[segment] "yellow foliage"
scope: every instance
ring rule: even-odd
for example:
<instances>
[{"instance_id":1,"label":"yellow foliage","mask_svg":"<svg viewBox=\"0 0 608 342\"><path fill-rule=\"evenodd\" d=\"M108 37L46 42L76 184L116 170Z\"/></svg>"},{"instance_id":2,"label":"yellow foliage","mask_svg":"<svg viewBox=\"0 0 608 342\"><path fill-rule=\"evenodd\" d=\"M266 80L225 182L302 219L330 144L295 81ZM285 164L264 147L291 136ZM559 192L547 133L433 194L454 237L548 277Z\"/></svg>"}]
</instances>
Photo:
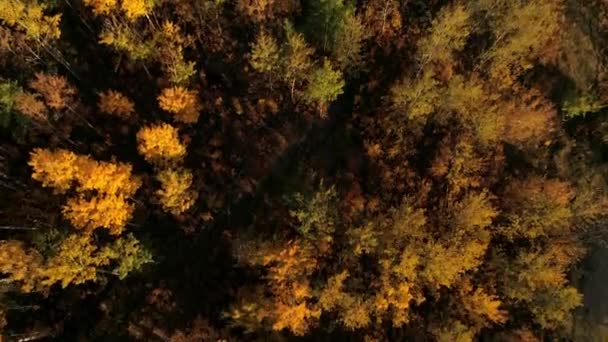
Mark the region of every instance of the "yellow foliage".
<instances>
[{"instance_id":1,"label":"yellow foliage","mask_svg":"<svg viewBox=\"0 0 608 342\"><path fill-rule=\"evenodd\" d=\"M465 287L465 292L461 294L462 305L464 309L474 322L475 322L481 326L485 325L487 320L492 323L504 323L508 320L508 315L506 311L500 309L502 303L497 296L489 294L482 288L478 288L473 291L470 285Z\"/></svg>"},{"instance_id":2,"label":"yellow foliage","mask_svg":"<svg viewBox=\"0 0 608 342\"><path fill-rule=\"evenodd\" d=\"M437 342L473 342L475 339L476 333L475 329L467 326L460 321L456 320L449 320L441 323L440 327L434 326L429 330L435 337Z\"/></svg>"},{"instance_id":3,"label":"yellow foliage","mask_svg":"<svg viewBox=\"0 0 608 342\"><path fill-rule=\"evenodd\" d=\"M84 3L88 6L92 7L93 8L93 12L97 15L109 14L116 6L118 1L116 0L84 0ZM128 1L130 0L126 0L124 1Z\"/></svg>"},{"instance_id":4,"label":"yellow foliage","mask_svg":"<svg viewBox=\"0 0 608 342\"><path fill-rule=\"evenodd\" d=\"M548 51L554 46L558 45L556 41L559 35L559 30L561 22L561 12L559 1L530 1L528 2L511 2L506 14L499 20L495 20L495 34L497 38L497 46L491 50L490 55L492 62L490 73L500 87L509 88L514 84L518 77L531 68L537 59L546 60L550 58Z\"/></svg>"},{"instance_id":5,"label":"yellow foliage","mask_svg":"<svg viewBox=\"0 0 608 342\"><path fill-rule=\"evenodd\" d=\"M160 108L173 114L176 120L185 123L194 123L198 120L200 107L196 91L188 90L180 86L164 89L158 99Z\"/></svg>"},{"instance_id":6,"label":"yellow foliage","mask_svg":"<svg viewBox=\"0 0 608 342\"><path fill-rule=\"evenodd\" d=\"M280 331L287 328L292 334L299 336L305 335L308 331L310 323L310 320L315 320L320 317L321 311L303 302L293 305L289 305L282 303L277 303L274 314L276 315L272 327L275 330Z\"/></svg>"},{"instance_id":7,"label":"yellow foliage","mask_svg":"<svg viewBox=\"0 0 608 342\"><path fill-rule=\"evenodd\" d=\"M323 289L319 297L319 304L323 310L329 311L336 307L343 299L344 294L343 289L343 284L346 279L349 275L348 271L344 271L333 276L328 280L327 285Z\"/></svg>"},{"instance_id":8,"label":"yellow foliage","mask_svg":"<svg viewBox=\"0 0 608 342\"><path fill-rule=\"evenodd\" d=\"M65 239L60 245L56 254L48 260L46 265L42 272L42 279L41 284L45 286L51 286L59 281L64 288L71 284L81 284L88 281L92 281L97 279L97 268L109 264L110 260L106 252L99 252L96 246L92 242L90 236L84 235L74 234Z\"/></svg>"},{"instance_id":9,"label":"yellow foliage","mask_svg":"<svg viewBox=\"0 0 608 342\"><path fill-rule=\"evenodd\" d=\"M31 152L29 164L33 169L32 178L43 183L43 187L52 187L61 192L68 190L72 185L78 173L76 162L78 158L75 154L69 151L60 149L53 151L52 150L36 148Z\"/></svg>"},{"instance_id":10,"label":"yellow foliage","mask_svg":"<svg viewBox=\"0 0 608 342\"><path fill-rule=\"evenodd\" d=\"M449 288L467 271L476 269L481 263L489 244L489 240L481 240L473 236L468 238L471 240L461 242L455 241L449 241L446 243L430 242L423 257L423 262L424 268L420 274L426 281L428 285L432 288L438 289L442 286Z\"/></svg>"},{"instance_id":11,"label":"yellow foliage","mask_svg":"<svg viewBox=\"0 0 608 342\"><path fill-rule=\"evenodd\" d=\"M435 110L437 104L439 103L441 94L439 90L437 82L434 78L433 72L427 72L422 73L422 77L414 81L409 80L405 80L391 88L391 100L396 110L400 112L399 114L410 119L425 122L427 117Z\"/></svg>"},{"instance_id":12,"label":"yellow foliage","mask_svg":"<svg viewBox=\"0 0 608 342\"><path fill-rule=\"evenodd\" d=\"M72 98L76 93L75 88L68 84L67 80L62 76L47 75L42 73L35 73L35 79L30 83L30 87L38 92L42 96L45 101L46 105L52 109L59 110L63 109L72 103Z\"/></svg>"},{"instance_id":13,"label":"yellow foliage","mask_svg":"<svg viewBox=\"0 0 608 342\"><path fill-rule=\"evenodd\" d=\"M343 307L341 313L341 320L345 327L352 330L359 329L367 327L371 323L370 314L370 309L368 303L359 297L347 296L344 302Z\"/></svg>"},{"instance_id":14,"label":"yellow foliage","mask_svg":"<svg viewBox=\"0 0 608 342\"><path fill-rule=\"evenodd\" d=\"M91 232L95 229L101 227L108 229L110 234L116 235L120 235L124 227L130 218L135 207L124 199L123 195L106 195L104 196L95 196L90 199L83 197L69 199L63 209L63 214L72 224L75 228L83 230L87 233Z\"/></svg>"},{"instance_id":15,"label":"yellow foliage","mask_svg":"<svg viewBox=\"0 0 608 342\"><path fill-rule=\"evenodd\" d=\"M500 108L499 99L499 95L491 91L486 83L479 78L475 76L465 80L463 76L456 75L449 82L444 101L444 106L449 110L457 113L457 117L466 124L472 127L476 133L477 137L482 143L487 144L495 142L503 137L505 129L505 122L508 115L504 108Z\"/></svg>"},{"instance_id":16,"label":"yellow foliage","mask_svg":"<svg viewBox=\"0 0 608 342\"><path fill-rule=\"evenodd\" d=\"M155 0L121 0L121 8L124 12L126 16L130 21L134 21L140 17L148 15L153 9L155 4Z\"/></svg>"},{"instance_id":17,"label":"yellow foliage","mask_svg":"<svg viewBox=\"0 0 608 342\"><path fill-rule=\"evenodd\" d=\"M276 70L280 66L279 61L279 47L274 37L262 30L258 35L255 42L252 46L250 59L250 63L254 70L265 73L270 73Z\"/></svg>"},{"instance_id":18,"label":"yellow foliage","mask_svg":"<svg viewBox=\"0 0 608 342\"><path fill-rule=\"evenodd\" d=\"M178 130L169 124L160 124L145 127L139 130L137 134L138 148L139 153L149 162L156 164L161 164L179 161L186 155L186 147L179 140Z\"/></svg>"},{"instance_id":19,"label":"yellow foliage","mask_svg":"<svg viewBox=\"0 0 608 342\"><path fill-rule=\"evenodd\" d=\"M141 181L137 178L132 176L132 166L122 163L99 162L91 159L87 156L77 155L67 150L59 149L55 151L37 148L31 152L29 164L34 170L32 178L41 182L46 187L52 187L61 192L68 190L75 181L79 186L78 191L96 190L100 193L104 193L113 195L118 194L126 196L132 195L141 186Z\"/></svg>"},{"instance_id":20,"label":"yellow foliage","mask_svg":"<svg viewBox=\"0 0 608 342\"><path fill-rule=\"evenodd\" d=\"M401 326L409 321L409 312L410 302L414 297L411 292L411 285L402 281L392 282L389 275L383 274L379 280L379 288L374 297L373 298L373 307L377 315L381 315L390 312L393 326L397 327Z\"/></svg>"},{"instance_id":21,"label":"yellow foliage","mask_svg":"<svg viewBox=\"0 0 608 342\"><path fill-rule=\"evenodd\" d=\"M98 106L100 111L106 113L117 116L122 117L127 117L134 113L134 103L128 98L119 92L112 90L105 91L107 92L100 93Z\"/></svg>"},{"instance_id":22,"label":"yellow foliage","mask_svg":"<svg viewBox=\"0 0 608 342\"><path fill-rule=\"evenodd\" d=\"M453 209L454 217L454 222L457 229L465 234L483 229L491 225L493 220L498 214L496 209L491 205L490 201L492 198L486 190L479 193L468 193L462 200L455 204Z\"/></svg>"},{"instance_id":23,"label":"yellow foliage","mask_svg":"<svg viewBox=\"0 0 608 342\"><path fill-rule=\"evenodd\" d=\"M196 192L191 189L193 179L192 174L189 170L179 169L164 169L157 174L157 178L161 183L161 189L157 190L156 193L160 200L160 202L164 209L174 215L178 215L188 210L195 202L198 196Z\"/></svg>"},{"instance_id":24,"label":"yellow foliage","mask_svg":"<svg viewBox=\"0 0 608 342\"><path fill-rule=\"evenodd\" d=\"M423 61L428 61L449 62L452 58L452 53L462 50L464 47L467 39L472 30L473 26L470 20L470 14L466 7L462 5L447 6L442 9L432 24L432 29L429 35L421 40L419 44L419 55Z\"/></svg>"},{"instance_id":25,"label":"yellow foliage","mask_svg":"<svg viewBox=\"0 0 608 342\"><path fill-rule=\"evenodd\" d=\"M59 38L61 33L59 26L61 18L60 14L49 16L44 14L46 6L35 1L30 1L26 2L14 0L0 0L0 20L11 26L16 26L19 30L24 32L27 37L35 40L40 43L46 40Z\"/></svg>"},{"instance_id":26,"label":"yellow foliage","mask_svg":"<svg viewBox=\"0 0 608 342\"><path fill-rule=\"evenodd\" d=\"M8 275L9 280L20 285L22 291L27 293L37 289L43 262L42 257L34 250L30 249L26 249L22 242L15 240L10 240L6 241L0 241L0 272Z\"/></svg>"},{"instance_id":27,"label":"yellow foliage","mask_svg":"<svg viewBox=\"0 0 608 342\"><path fill-rule=\"evenodd\" d=\"M146 60L152 57L156 52L154 46L147 41L142 41L141 39L131 26L121 22L107 22L99 37L99 42L102 44L111 46L117 49L117 50L126 52L130 58L136 61L141 60Z\"/></svg>"},{"instance_id":28,"label":"yellow foliage","mask_svg":"<svg viewBox=\"0 0 608 342\"><path fill-rule=\"evenodd\" d=\"M125 163L121 163L101 162L93 160L86 156L79 156L77 162L77 170L76 177L79 184L79 191L92 190L97 190L98 193L102 193L110 195L120 195L126 197L133 195L141 185L140 179L132 175L132 166Z\"/></svg>"}]
</instances>

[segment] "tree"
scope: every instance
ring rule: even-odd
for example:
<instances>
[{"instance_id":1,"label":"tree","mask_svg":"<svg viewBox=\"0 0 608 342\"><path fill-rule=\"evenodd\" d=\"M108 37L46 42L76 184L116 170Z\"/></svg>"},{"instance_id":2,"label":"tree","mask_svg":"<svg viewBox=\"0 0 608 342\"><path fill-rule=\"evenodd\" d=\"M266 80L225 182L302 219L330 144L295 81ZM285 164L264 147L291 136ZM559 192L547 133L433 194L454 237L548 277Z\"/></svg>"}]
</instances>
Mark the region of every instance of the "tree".
<instances>
[{"instance_id":1,"label":"tree","mask_svg":"<svg viewBox=\"0 0 608 342\"><path fill-rule=\"evenodd\" d=\"M150 163L161 165L183 159L186 153L186 146L180 142L178 130L169 124L161 124L155 125L147 126L139 130L137 134L138 148L139 153Z\"/></svg>"},{"instance_id":2,"label":"tree","mask_svg":"<svg viewBox=\"0 0 608 342\"><path fill-rule=\"evenodd\" d=\"M264 31L260 31L256 39L255 43L251 45L250 63L254 70L263 73L268 73L271 77L273 73L276 72L280 65L279 63L280 59L278 43L276 41L271 35Z\"/></svg>"},{"instance_id":3,"label":"tree","mask_svg":"<svg viewBox=\"0 0 608 342\"><path fill-rule=\"evenodd\" d=\"M116 265L112 272L117 275L119 279L123 279L132 272L140 269L145 264L153 262L152 254L140 244L140 242L131 234L129 234L125 237L121 237L116 240L110 245L104 248L105 250L114 261Z\"/></svg>"},{"instance_id":4,"label":"tree","mask_svg":"<svg viewBox=\"0 0 608 342\"><path fill-rule=\"evenodd\" d=\"M423 65L429 62L436 62L446 64L450 63L453 59L453 53L460 51L464 48L468 37L472 31L473 27L470 19L471 15L466 7L462 5L457 5L453 6L447 6L443 7L435 19L433 20L430 33L418 42L418 55Z\"/></svg>"},{"instance_id":5,"label":"tree","mask_svg":"<svg viewBox=\"0 0 608 342\"><path fill-rule=\"evenodd\" d=\"M146 16L151 13L156 3L156 0L132 0L126 1L124 0L120 2L121 4L121 8L128 20L133 21L143 16Z\"/></svg>"},{"instance_id":6,"label":"tree","mask_svg":"<svg viewBox=\"0 0 608 342\"><path fill-rule=\"evenodd\" d=\"M188 210L195 202L198 196L196 192L192 190L192 184L193 178L192 174L189 170L179 169L164 169L159 172L156 177L161 182L161 189L157 190L156 193L159 198L161 204L165 210L174 215L178 216Z\"/></svg>"},{"instance_id":7,"label":"tree","mask_svg":"<svg viewBox=\"0 0 608 342\"><path fill-rule=\"evenodd\" d=\"M78 157L72 152L65 150L34 149L30 155L29 165L33 168L34 172L31 177L38 181L42 182L43 186L55 188L58 192L64 192L71 188L76 177L78 170L76 164Z\"/></svg>"},{"instance_id":8,"label":"tree","mask_svg":"<svg viewBox=\"0 0 608 342\"><path fill-rule=\"evenodd\" d=\"M325 60L322 67L320 67L313 71L308 81L308 85L304 92L304 99L311 104L316 103L322 115L325 115L328 104L334 100L343 93L343 89L345 83L342 77L342 73L333 69L331 63L327 60Z\"/></svg>"},{"instance_id":9,"label":"tree","mask_svg":"<svg viewBox=\"0 0 608 342\"><path fill-rule=\"evenodd\" d=\"M302 34L295 31L292 24L287 20L284 25L286 40L282 47L283 63L283 77L286 82L290 84L291 94L292 100L294 97L294 92L297 84L302 80L306 78L305 76L312 65L311 56L314 52L312 48L308 46Z\"/></svg>"},{"instance_id":10,"label":"tree","mask_svg":"<svg viewBox=\"0 0 608 342\"><path fill-rule=\"evenodd\" d=\"M75 228L84 231L84 234L89 234L97 228L102 227L108 229L110 234L115 235L120 235L124 227L131 217L134 210L134 206L128 202L124 196L120 195L103 195L101 196L94 196L89 199L83 196L76 198L70 198L63 208L63 214Z\"/></svg>"},{"instance_id":11,"label":"tree","mask_svg":"<svg viewBox=\"0 0 608 342\"><path fill-rule=\"evenodd\" d=\"M98 107L101 112L105 113L119 117L126 118L130 116L134 113L134 103L128 98L124 95L119 92L112 90L108 90L99 94L99 98Z\"/></svg>"},{"instance_id":12,"label":"tree","mask_svg":"<svg viewBox=\"0 0 608 342\"><path fill-rule=\"evenodd\" d=\"M59 26L61 19L60 14L46 16L44 12L47 8L47 6L36 1L30 1L25 3L21 1L9 0L2 0L0 3L0 19L5 23L19 31L24 32L27 38L33 40L39 44L43 45L52 40L58 39L61 33Z\"/></svg>"},{"instance_id":13,"label":"tree","mask_svg":"<svg viewBox=\"0 0 608 342\"><path fill-rule=\"evenodd\" d=\"M561 13L559 1L531 1L522 3L514 2L510 3L501 17L493 22L496 39L493 48L488 51L492 62L490 71L490 75L498 82L499 87L510 88L520 75L531 68L537 59L547 62L554 58L554 52L559 30Z\"/></svg>"},{"instance_id":14,"label":"tree","mask_svg":"<svg viewBox=\"0 0 608 342\"><path fill-rule=\"evenodd\" d=\"M365 30L359 18L355 14L355 9L350 1L338 0L314 0L309 3L310 9L306 16L304 25L307 37L311 39L322 51L329 52L340 70L346 73L358 67L363 61L361 54L362 46L363 42L366 37Z\"/></svg>"},{"instance_id":15,"label":"tree","mask_svg":"<svg viewBox=\"0 0 608 342\"><path fill-rule=\"evenodd\" d=\"M559 236L567 233L571 228L572 211L569 205L575 194L568 183L553 179L546 179L539 177L530 177L524 180L514 180L508 186L503 196L504 200L505 216L509 223L504 233L509 236L518 237L535 238L543 236Z\"/></svg>"},{"instance_id":16,"label":"tree","mask_svg":"<svg viewBox=\"0 0 608 342\"><path fill-rule=\"evenodd\" d=\"M88 281L94 281L98 279L98 267L107 266L110 262L109 255L102 250L99 250L88 235L82 235L74 234L65 239L58 248L57 253L48 260L42 272L42 277L41 284L47 287L59 282L64 289L71 284L76 285L84 283Z\"/></svg>"},{"instance_id":17,"label":"tree","mask_svg":"<svg viewBox=\"0 0 608 342\"><path fill-rule=\"evenodd\" d=\"M36 73L35 78L30 84L30 87L38 92L42 97L48 107L54 110L61 110L71 105L73 101L73 97L76 93L76 91L67 81L63 76L48 75L40 73Z\"/></svg>"},{"instance_id":18,"label":"tree","mask_svg":"<svg viewBox=\"0 0 608 342\"><path fill-rule=\"evenodd\" d=\"M107 15L115 9L118 3L118 0L84 0L84 3L88 6L92 7L93 11L96 15Z\"/></svg>"},{"instance_id":19,"label":"tree","mask_svg":"<svg viewBox=\"0 0 608 342\"><path fill-rule=\"evenodd\" d=\"M23 242L16 240L6 240L0 242L0 272L7 274L10 282L15 283L20 286L21 290L26 293L34 291L38 289L43 263L42 256L34 250L26 247Z\"/></svg>"},{"instance_id":20,"label":"tree","mask_svg":"<svg viewBox=\"0 0 608 342\"><path fill-rule=\"evenodd\" d=\"M180 86L169 88L165 88L159 96L158 100L160 108L173 114L175 119L180 122L187 123L196 123L199 116L200 106L196 91L188 90Z\"/></svg>"},{"instance_id":21,"label":"tree","mask_svg":"<svg viewBox=\"0 0 608 342\"><path fill-rule=\"evenodd\" d=\"M46 122L48 119L48 114L47 109L43 102L38 99L37 95L27 92L19 92L14 99L15 103L14 104L17 110L27 117L35 121L40 122Z\"/></svg>"}]
</instances>

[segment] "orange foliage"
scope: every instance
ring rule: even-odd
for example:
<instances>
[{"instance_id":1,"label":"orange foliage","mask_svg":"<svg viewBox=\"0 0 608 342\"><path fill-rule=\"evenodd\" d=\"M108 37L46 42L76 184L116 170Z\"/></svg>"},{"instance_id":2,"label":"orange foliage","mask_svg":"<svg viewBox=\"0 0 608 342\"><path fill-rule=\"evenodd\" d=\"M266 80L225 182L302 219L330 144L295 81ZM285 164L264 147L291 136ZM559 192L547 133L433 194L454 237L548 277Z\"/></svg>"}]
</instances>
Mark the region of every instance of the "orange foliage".
<instances>
[{"instance_id":1,"label":"orange foliage","mask_svg":"<svg viewBox=\"0 0 608 342\"><path fill-rule=\"evenodd\" d=\"M574 196L574 192L568 183L557 180L538 177L529 177L524 180L514 180L508 186L503 196L506 215L510 222L507 233L525 236L531 238L547 235L559 235L569 231L572 214L570 203Z\"/></svg>"},{"instance_id":2,"label":"orange foliage","mask_svg":"<svg viewBox=\"0 0 608 342\"><path fill-rule=\"evenodd\" d=\"M35 73L35 79L30 83L30 87L38 92L42 96L45 101L46 105L52 109L60 110L71 105L73 96L76 92L75 88L68 84L67 80L62 76L47 75L42 73Z\"/></svg>"},{"instance_id":3,"label":"orange foliage","mask_svg":"<svg viewBox=\"0 0 608 342\"><path fill-rule=\"evenodd\" d=\"M15 104L17 109L26 116L36 121L42 122L47 120L47 112L46 107L43 102L38 99L36 95L30 93L24 92L20 92L15 99Z\"/></svg>"},{"instance_id":4,"label":"orange foliage","mask_svg":"<svg viewBox=\"0 0 608 342\"><path fill-rule=\"evenodd\" d=\"M134 105L132 101L128 98L119 92L112 90L107 91L100 94L98 106L100 111L106 113L120 117L127 117L134 113Z\"/></svg>"},{"instance_id":5,"label":"orange foliage","mask_svg":"<svg viewBox=\"0 0 608 342\"><path fill-rule=\"evenodd\" d=\"M538 90L533 89L515 94L516 97L511 102L507 103L503 109L506 113L506 131L505 140L512 143L524 143L529 140L534 141L540 141L547 138L555 125L556 111L553 105L545 98L541 94Z\"/></svg>"}]
</instances>

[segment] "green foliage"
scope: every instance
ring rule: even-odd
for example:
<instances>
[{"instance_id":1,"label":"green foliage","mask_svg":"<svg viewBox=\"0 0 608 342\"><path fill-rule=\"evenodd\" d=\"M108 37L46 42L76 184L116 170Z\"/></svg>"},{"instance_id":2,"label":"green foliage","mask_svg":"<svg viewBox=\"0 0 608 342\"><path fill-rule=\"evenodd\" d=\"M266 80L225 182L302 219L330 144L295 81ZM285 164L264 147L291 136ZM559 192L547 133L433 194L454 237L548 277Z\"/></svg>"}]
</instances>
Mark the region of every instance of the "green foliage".
<instances>
[{"instance_id":1,"label":"green foliage","mask_svg":"<svg viewBox=\"0 0 608 342\"><path fill-rule=\"evenodd\" d=\"M16 82L12 81L8 81L0 84L0 126L4 128L8 128L12 120L14 105L15 107L15 98L21 89Z\"/></svg>"},{"instance_id":2,"label":"green foliage","mask_svg":"<svg viewBox=\"0 0 608 342\"><path fill-rule=\"evenodd\" d=\"M355 16L355 9L353 3L348 0L315 0L309 2L310 10L306 16L304 26L306 34L322 51L330 53L336 64L345 73L355 70L363 61L361 53L362 53L363 42L366 37L365 29L359 17Z\"/></svg>"},{"instance_id":3,"label":"green foliage","mask_svg":"<svg viewBox=\"0 0 608 342\"><path fill-rule=\"evenodd\" d=\"M114 268L112 272L117 275L119 279L123 279L130 273L134 271L140 270L143 265L149 263L153 262L152 255L149 251L142 247L140 243L132 234L128 234L126 237L122 237L116 240L113 244L108 247L108 253L112 259L115 259L117 264Z\"/></svg>"},{"instance_id":4,"label":"green foliage","mask_svg":"<svg viewBox=\"0 0 608 342\"><path fill-rule=\"evenodd\" d=\"M337 216L336 206L337 204L337 196L335 187L324 188L322 183L320 189L307 199L303 194L297 193L287 201L296 209L290 210L290 215L298 220L297 231L305 237L314 241L320 240L326 242L332 242L332 235L336 224Z\"/></svg>"},{"instance_id":5,"label":"green foliage","mask_svg":"<svg viewBox=\"0 0 608 342\"><path fill-rule=\"evenodd\" d=\"M313 71L308 80L308 85L304 93L304 99L311 104L316 103L323 112L328 104L342 94L345 83L342 77L342 73L338 70L334 70L331 64L328 60L325 60L322 66Z\"/></svg>"},{"instance_id":6,"label":"green foliage","mask_svg":"<svg viewBox=\"0 0 608 342\"><path fill-rule=\"evenodd\" d=\"M607 106L603 103L596 97L592 94L582 94L577 96L572 96L564 100L562 108L568 118L572 118L574 117L581 116L598 112Z\"/></svg>"}]
</instances>

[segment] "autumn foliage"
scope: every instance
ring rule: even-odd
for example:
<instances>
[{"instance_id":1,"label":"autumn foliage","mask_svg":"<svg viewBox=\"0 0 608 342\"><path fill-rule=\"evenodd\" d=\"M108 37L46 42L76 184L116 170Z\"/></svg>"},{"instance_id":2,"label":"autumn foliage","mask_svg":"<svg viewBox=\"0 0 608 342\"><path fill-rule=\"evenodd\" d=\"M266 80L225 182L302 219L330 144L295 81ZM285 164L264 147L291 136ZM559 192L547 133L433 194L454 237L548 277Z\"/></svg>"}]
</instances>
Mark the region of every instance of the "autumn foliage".
<instances>
[{"instance_id":1,"label":"autumn foliage","mask_svg":"<svg viewBox=\"0 0 608 342\"><path fill-rule=\"evenodd\" d=\"M605 283L608 210L608 57L608 2L604 0L466 0L420 1L374 0L90 0L74 1L0 0L0 340L119 341L483 341L608 341Z\"/></svg>"}]
</instances>

